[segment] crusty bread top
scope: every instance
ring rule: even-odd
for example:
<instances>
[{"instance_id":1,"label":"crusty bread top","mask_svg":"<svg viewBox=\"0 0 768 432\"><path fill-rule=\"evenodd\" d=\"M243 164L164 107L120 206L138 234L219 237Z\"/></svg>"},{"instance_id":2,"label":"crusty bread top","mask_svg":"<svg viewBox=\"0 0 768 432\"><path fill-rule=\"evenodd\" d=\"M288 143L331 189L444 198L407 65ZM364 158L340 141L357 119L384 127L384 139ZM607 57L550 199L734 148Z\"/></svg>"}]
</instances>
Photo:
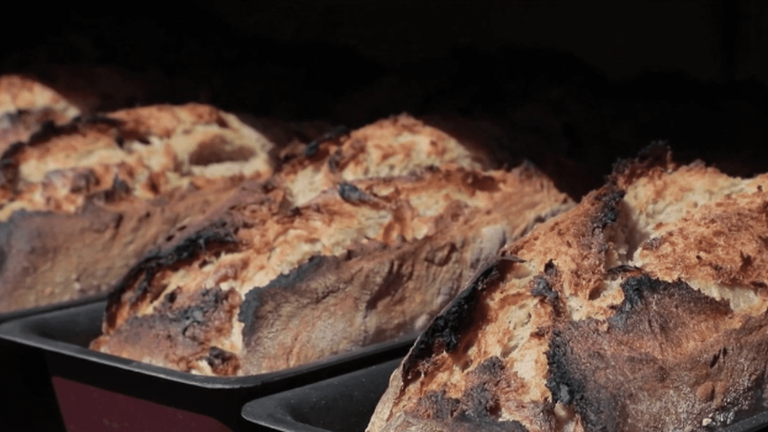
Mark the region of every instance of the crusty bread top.
<instances>
[{"instance_id":1,"label":"crusty bread top","mask_svg":"<svg viewBox=\"0 0 768 432\"><path fill-rule=\"evenodd\" d=\"M52 89L34 80L17 75L2 75L0 79L0 154L4 153L13 143L26 141L45 124L49 122L59 125L66 123L80 114L80 110L61 95Z\"/></svg>"},{"instance_id":2,"label":"crusty bread top","mask_svg":"<svg viewBox=\"0 0 768 432\"><path fill-rule=\"evenodd\" d=\"M589 194L577 207L540 225L502 251L507 258L487 271L432 323L394 374L369 426L368 431L447 430L595 431L600 430L702 430L707 426L724 425L758 407L765 368L764 356L768 354L768 293L766 287L768 269L762 262L768 236L766 220L768 174L749 179L732 178L700 163L678 167L664 155L620 164L606 186Z\"/></svg>"},{"instance_id":3,"label":"crusty bread top","mask_svg":"<svg viewBox=\"0 0 768 432\"><path fill-rule=\"evenodd\" d=\"M14 212L22 209L34 211L74 212L95 195L107 193L112 198L124 193L142 198L151 198L177 187L204 187L206 183L226 177L265 178L272 173L269 153L272 143L232 115L206 105L189 104L182 106L160 105L117 111L104 116L87 117L37 136L31 141L8 150L2 156L3 168L0 177L0 221L7 219Z\"/></svg>"},{"instance_id":4,"label":"crusty bread top","mask_svg":"<svg viewBox=\"0 0 768 432\"><path fill-rule=\"evenodd\" d=\"M34 80L17 75L4 75L0 77L0 116L15 113L19 111L36 111L45 109L49 109L62 114L62 118L70 119L80 114L79 110L62 96L50 88Z\"/></svg>"},{"instance_id":5,"label":"crusty bread top","mask_svg":"<svg viewBox=\"0 0 768 432\"><path fill-rule=\"evenodd\" d=\"M444 169L459 167L470 169L488 169L502 165L490 156L487 146L483 148L467 140L462 142L442 131L408 115L403 114L381 120L347 134L342 134L322 142L318 141L315 148L305 148L304 154L287 163L281 174L292 193L293 201L296 205L304 204L322 191L333 187L340 182L368 178L379 178L412 174L431 166L437 166Z\"/></svg>"},{"instance_id":6,"label":"crusty bread top","mask_svg":"<svg viewBox=\"0 0 768 432\"><path fill-rule=\"evenodd\" d=\"M459 230L458 238L475 232L479 248L486 247L493 256L507 238L518 238L536 223L571 206L571 201L556 189L544 175L531 166L526 165L510 171L494 171L483 173L461 169L445 170L429 169L418 175L347 182L288 212L272 213L266 206L244 209L232 204L230 217L222 216L235 239L234 244L217 249L211 247L180 264L140 268L126 280L110 305L102 337L91 346L110 352L120 350L118 354L165 366L212 374L204 362L177 362L174 352L139 351L129 347L127 341L111 342L111 334L120 332L120 327L133 318L160 312L172 297L176 303L213 288L227 295L226 304L238 305L250 290L266 286L281 275L285 275L317 256L337 257L376 245L394 246L418 241L448 230ZM207 353L209 346L232 353L243 352L242 323L234 313L226 332L196 336L196 342L206 345L196 351ZM493 245L481 245L485 228L497 230ZM189 343L187 338L180 334L172 336L176 344ZM282 357L263 364L278 364ZM475 218L483 224L472 224Z\"/></svg>"}]
</instances>

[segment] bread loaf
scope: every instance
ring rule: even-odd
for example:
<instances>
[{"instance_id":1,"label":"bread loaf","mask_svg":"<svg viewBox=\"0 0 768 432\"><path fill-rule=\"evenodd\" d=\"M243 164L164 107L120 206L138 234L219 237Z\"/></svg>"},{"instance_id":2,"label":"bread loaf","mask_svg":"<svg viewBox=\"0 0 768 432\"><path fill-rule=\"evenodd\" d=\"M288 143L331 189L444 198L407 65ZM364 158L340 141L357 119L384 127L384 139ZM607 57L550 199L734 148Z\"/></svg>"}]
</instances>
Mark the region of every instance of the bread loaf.
<instances>
[{"instance_id":1,"label":"bread loaf","mask_svg":"<svg viewBox=\"0 0 768 432\"><path fill-rule=\"evenodd\" d=\"M620 163L606 186L586 196L578 206L534 228L528 235L504 248L503 259L487 268L433 321L392 376L367 430L371 432L418 431L713 431L765 408L768 339L767 244L768 174L749 179L732 178L702 164L676 166L665 152L650 153L646 158Z\"/></svg>"},{"instance_id":2,"label":"bread loaf","mask_svg":"<svg viewBox=\"0 0 768 432\"><path fill-rule=\"evenodd\" d=\"M44 125L62 125L81 114L80 109L54 90L34 80L17 75L1 75L0 80L0 154L4 153L11 145L17 142L25 142Z\"/></svg>"},{"instance_id":3,"label":"bread loaf","mask_svg":"<svg viewBox=\"0 0 768 432\"><path fill-rule=\"evenodd\" d=\"M439 128L433 127L406 114L385 118L350 133L340 131L313 142L306 146L290 149L283 153L283 159L290 159L281 170L281 175L291 193L291 200L296 205L302 205L326 189L333 188L339 183L368 178L379 178L406 175L418 172L427 167L434 166L449 170L458 167L477 170L482 169L500 168L510 160L495 152L493 141L487 140L478 140L471 137L460 140Z\"/></svg>"},{"instance_id":4,"label":"bread loaf","mask_svg":"<svg viewBox=\"0 0 768 432\"><path fill-rule=\"evenodd\" d=\"M104 293L115 285L142 256L174 247L183 237L184 228L235 191L245 178L264 179L273 173L273 164L269 153L274 146L271 142L232 115L205 105L191 104L183 106L162 105L117 111L107 115L83 117L34 135L30 140L16 144L0 155L0 312L26 308Z\"/></svg>"},{"instance_id":5,"label":"bread loaf","mask_svg":"<svg viewBox=\"0 0 768 432\"><path fill-rule=\"evenodd\" d=\"M150 258L134 268L110 301L101 337L91 344L92 349L166 367L204 374L225 375L262 373L295 366L359 347L420 331L478 268L494 257L507 240L518 238L537 223L572 206L568 198L553 187L550 181L533 167L526 164L513 170L481 172L461 168L424 170L421 174L342 182L300 206L284 211L276 204L250 206L242 202L227 202L221 216L200 232L203 237L215 231L218 241L210 244L201 241L187 242L188 249ZM264 202L279 203L282 188L278 185L264 193Z\"/></svg>"}]
</instances>

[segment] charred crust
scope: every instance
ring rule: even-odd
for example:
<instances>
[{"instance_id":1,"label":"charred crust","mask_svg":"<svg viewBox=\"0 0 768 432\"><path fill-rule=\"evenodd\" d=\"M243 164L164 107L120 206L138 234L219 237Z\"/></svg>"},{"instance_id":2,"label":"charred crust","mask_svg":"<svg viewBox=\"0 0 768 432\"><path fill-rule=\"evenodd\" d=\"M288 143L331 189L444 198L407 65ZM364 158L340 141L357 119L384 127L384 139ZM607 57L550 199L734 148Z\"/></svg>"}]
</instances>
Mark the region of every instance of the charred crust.
<instances>
[{"instance_id":1,"label":"charred crust","mask_svg":"<svg viewBox=\"0 0 768 432\"><path fill-rule=\"evenodd\" d=\"M595 216L594 214L591 224L593 228L601 231L618 220L619 214L620 212L619 205L625 195L625 191L612 188L607 191L597 196L597 200L601 203L601 209Z\"/></svg>"},{"instance_id":2,"label":"charred crust","mask_svg":"<svg viewBox=\"0 0 768 432\"><path fill-rule=\"evenodd\" d=\"M314 157L317 153L321 144L328 141L338 140L340 138L351 133L348 127L342 125L337 127L330 131L322 135L309 143L305 149L304 153L305 157L310 158Z\"/></svg>"},{"instance_id":3,"label":"charred crust","mask_svg":"<svg viewBox=\"0 0 768 432\"><path fill-rule=\"evenodd\" d=\"M603 394L600 388L587 388L587 377L583 370L575 366L574 353L565 332L554 330L547 355L549 374L547 378L546 385L553 397L553 402L565 405L573 404L576 412L584 419L588 431L602 431L606 432L620 430L620 408L615 400L608 394Z\"/></svg>"},{"instance_id":4,"label":"charred crust","mask_svg":"<svg viewBox=\"0 0 768 432\"><path fill-rule=\"evenodd\" d=\"M530 291L531 295L535 296L542 297L550 301L556 300L558 297L558 293L552 289L546 277L542 275L536 275L531 282L532 287Z\"/></svg>"},{"instance_id":5,"label":"charred crust","mask_svg":"<svg viewBox=\"0 0 768 432\"><path fill-rule=\"evenodd\" d=\"M462 330L471 323L469 319L474 311L481 292L485 289L487 285L498 279L499 275L496 262L481 271L473 280L449 305L442 313L435 317L431 324L418 339L403 363L403 374L406 384L416 378L420 364L440 350L447 352L455 350L458 345Z\"/></svg>"},{"instance_id":6,"label":"charred crust","mask_svg":"<svg viewBox=\"0 0 768 432\"><path fill-rule=\"evenodd\" d=\"M106 317L107 328L111 329L115 327L118 314L123 302L127 300L127 306L131 311L148 297L156 298L165 287L153 287L153 279L161 269L178 266L212 250L228 249L238 244L238 240L226 226L217 226L223 224L217 224L197 234L186 238L167 253L151 253L134 266L109 295ZM124 299L125 293L132 291L130 298Z\"/></svg>"},{"instance_id":7,"label":"charred crust","mask_svg":"<svg viewBox=\"0 0 768 432\"><path fill-rule=\"evenodd\" d=\"M549 374L547 378L546 385L553 397L553 402L558 402L567 405L573 402L574 395L583 393L584 383L571 374L569 370L569 359L572 355L568 342L562 331L554 329L547 354Z\"/></svg>"},{"instance_id":8,"label":"charred crust","mask_svg":"<svg viewBox=\"0 0 768 432\"><path fill-rule=\"evenodd\" d=\"M680 300L684 304L689 305L695 302L702 309L706 308L708 312L720 315L725 315L733 312L726 301L719 301L698 292L685 283L679 280L672 283L653 278L647 274L642 275L627 278L621 285L624 295L624 299L618 309L617 314L610 318L611 325L622 325L633 310L653 296L663 296L672 301Z\"/></svg>"},{"instance_id":9,"label":"charred crust","mask_svg":"<svg viewBox=\"0 0 768 432\"><path fill-rule=\"evenodd\" d=\"M610 278L614 279L619 276L626 274L639 275L642 271L642 269L638 267L630 265L623 265L625 264L608 269L605 274Z\"/></svg>"},{"instance_id":10,"label":"charred crust","mask_svg":"<svg viewBox=\"0 0 768 432\"><path fill-rule=\"evenodd\" d=\"M517 421L499 421L501 409L497 395L497 386L501 381L504 374L504 364L499 357L493 356L483 361L471 372L467 378L471 383L459 398L452 398L447 396L445 390L428 392L418 400L413 413L420 418L429 418L433 422L448 426L448 430L463 432L475 431L479 430L497 432L527 432L526 428Z\"/></svg>"},{"instance_id":11,"label":"charred crust","mask_svg":"<svg viewBox=\"0 0 768 432\"><path fill-rule=\"evenodd\" d=\"M749 395L762 394L764 383L764 362L760 359L768 349L768 339L755 330L765 326L765 317L756 318L745 328L712 333L708 323L728 320L733 313L726 302L713 299L680 281L668 282L644 275L629 277L621 286L626 298L614 316L608 319L607 330L595 319L563 323L552 332L547 355L549 370L546 385L556 403L571 404L583 420L587 431L637 430L678 430L700 422L704 413L720 413L711 418L713 424L724 424L721 417L759 404ZM729 401L725 395L732 390L721 390L720 402L712 402L712 386L733 372L733 366L724 365L727 354L723 343L744 338L762 339L757 345L746 345L739 354L743 360L731 360L752 368L751 381L734 384L745 388L737 394L748 395ZM647 419L644 414L649 408L647 400L655 400L657 410L660 397L666 412L653 419ZM633 349L626 349L626 343L632 340L648 341ZM691 338L702 340L695 343L680 343ZM692 393L696 401L687 399ZM677 352L670 357L669 350Z\"/></svg>"},{"instance_id":12,"label":"charred crust","mask_svg":"<svg viewBox=\"0 0 768 432\"><path fill-rule=\"evenodd\" d=\"M558 272L553 260L549 260L545 265L542 273L532 278L529 291L531 295L542 298L548 305L552 307L554 314L559 317L563 316L564 306L560 300L559 294L554 287L558 282Z\"/></svg>"},{"instance_id":13,"label":"charred crust","mask_svg":"<svg viewBox=\"0 0 768 432\"><path fill-rule=\"evenodd\" d=\"M671 150L665 141L654 141L639 152L637 158L622 159L618 160L613 166L612 173L609 177L609 181L617 184L621 182L628 184L645 175L653 168L669 168L674 167L671 158Z\"/></svg>"},{"instance_id":14,"label":"charred crust","mask_svg":"<svg viewBox=\"0 0 768 432\"><path fill-rule=\"evenodd\" d=\"M263 296L267 293L274 290L283 291L299 285L306 281L311 280L317 274L323 271L329 266L333 266L338 263L339 259L335 257L321 256L312 256L307 263L301 265L287 274L281 274L263 287L257 287L248 291L245 296L238 315L238 320L244 324L242 332L243 340L248 340L255 335L259 327L258 318L258 311L263 301Z\"/></svg>"},{"instance_id":15,"label":"charred crust","mask_svg":"<svg viewBox=\"0 0 768 432\"><path fill-rule=\"evenodd\" d=\"M204 359L206 362L217 375L233 375L239 370L240 366L238 357L234 354L228 351L223 350L214 346L209 348L208 354Z\"/></svg>"},{"instance_id":16,"label":"charred crust","mask_svg":"<svg viewBox=\"0 0 768 432\"><path fill-rule=\"evenodd\" d=\"M339 195L343 200L352 204L357 204L368 203L372 201L372 197L355 186L349 183L344 182L339 184L338 191Z\"/></svg>"},{"instance_id":17,"label":"charred crust","mask_svg":"<svg viewBox=\"0 0 768 432\"><path fill-rule=\"evenodd\" d=\"M341 149L337 149L329 158L327 164L331 173L338 173L340 170L340 164L342 161L344 155Z\"/></svg>"}]
</instances>

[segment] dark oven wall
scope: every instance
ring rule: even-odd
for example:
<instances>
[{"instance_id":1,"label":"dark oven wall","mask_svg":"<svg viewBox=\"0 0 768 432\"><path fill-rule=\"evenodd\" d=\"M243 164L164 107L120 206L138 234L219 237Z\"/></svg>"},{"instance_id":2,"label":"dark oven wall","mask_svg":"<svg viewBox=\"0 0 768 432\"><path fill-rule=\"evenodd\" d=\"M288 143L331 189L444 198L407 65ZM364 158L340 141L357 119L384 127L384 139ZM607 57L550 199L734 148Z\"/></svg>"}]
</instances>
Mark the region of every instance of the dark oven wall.
<instances>
[{"instance_id":1,"label":"dark oven wall","mask_svg":"<svg viewBox=\"0 0 768 432\"><path fill-rule=\"evenodd\" d=\"M119 8L64 4L43 7L21 3L17 17L24 27L3 27L6 52L0 59L1 72L24 72L79 98L85 110L98 111L159 102L206 102L228 110L291 120L325 120L354 128L388 115L406 112L487 120L504 130L507 146L551 172L579 173L589 180L569 192L576 197L600 182L617 157L631 156L654 140L666 140L682 159L700 157L740 176L768 170L762 148L768 136L768 57L760 55L768 49L768 5L750 1L493 1L479 2L304 0L252 3L240 0L194 1L172 9L156 2L141 0L122 4Z\"/></svg>"}]
</instances>

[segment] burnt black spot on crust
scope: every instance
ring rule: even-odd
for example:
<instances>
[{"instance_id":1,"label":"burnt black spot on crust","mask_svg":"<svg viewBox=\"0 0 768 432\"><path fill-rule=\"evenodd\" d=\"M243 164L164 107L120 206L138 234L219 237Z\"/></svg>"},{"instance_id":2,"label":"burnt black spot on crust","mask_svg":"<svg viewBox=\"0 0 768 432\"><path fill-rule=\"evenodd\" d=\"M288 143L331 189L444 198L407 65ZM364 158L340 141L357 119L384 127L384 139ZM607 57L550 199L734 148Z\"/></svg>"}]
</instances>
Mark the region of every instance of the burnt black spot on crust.
<instances>
[{"instance_id":1,"label":"burnt black spot on crust","mask_svg":"<svg viewBox=\"0 0 768 432\"><path fill-rule=\"evenodd\" d=\"M110 294L107 309L106 319L108 328L114 328L117 315L116 313L120 308L124 295L128 290L132 290L131 296L127 300L129 310L149 296L157 296L163 290L153 289L152 283L155 276L162 269L176 266L193 259L205 252L217 249L227 249L236 245L238 241L225 222L220 222L194 235L186 238L167 253L152 252L131 269L128 273Z\"/></svg>"},{"instance_id":2,"label":"burnt black spot on crust","mask_svg":"<svg viewBox=\"0 0 768 432\"><path fill-rule=\"evenodd\" d=\"M447 420L451 418L459 408L460 404L459 399L447 397L445 391L441 390L442 391L430 391L425 394L424 397L419 399L417 403L419 410L428 412L431 417L436 420Z\"/></svg>"},{"instance_id":3,"label":"burnt black spot on crust","mask_svg":"<svg viewBox=\"0 0 768 432\"><path fill-rule=\"evenodd\" d=\"M253 337L258 329L258 320L254 318L262 302L262 297L264 293L272 290L283 290L300 285L304 281L310 280L318 273L324 271L325 267L335 265L339 260L338 258L326 256L312 256L307 263L301 265L287 274L282 274L271 281L264 287L257 287L247 292L239 311L238 318L244 325L242 332L244 340L248 340Z\"/></svg>"},{"instance_id":4,"label":"burnt black spot on crust","mask_svg":"<svg viewBox=\"0 0 768 432\"><path fill-rule=\"evenodd\" d=\"M221 375L231 375L239 369L239 361L236 355L230 352L226 351L214 346L209 348L208 356L205 359L206 363L210 366L214 373Z\"/></svg>"},{"instance_id":5,"label":"burnt black spot on crust","mask_svg":"<svg viewBox=\"0 0 768 432\"><path fill-rule=\"evenodd\" d=\"M559 402L565 405L569 404L573 401L575 393L582 394L584 385L577 377L570 373L569 368L569 358L573 354L569 352L570 348L567 340L564 335L560 330L555 330L552 335L548 353L547 352L549 375L545 384L552 394L554 402Z\"/></svg>"},{"instance_id":6,"label":"burnt black spot on crust","mask_svg":"<svg viewBox=\"0 0 768 432\"><path fill-rule=\"evenodd\" d=\"M609 277L615 277L623 274L630 273L635 274L635 273L639 274L643 270L640 268L635 266L629 265L620 265L615 267L614 267L607 270L606 273Z\"/></svg>"},{"instance_id":7,"label":"burnt black spot on crust","mask_svg":"<svg viewBox=\"0 0 768 432\"><path fill-rule=\"evenodd\" d=\"M597 229L603 230L608 226L612 224L618 220L619 212L619 204L625 195L625 191L613 189L605 192L596 198L602 203L602 208L594 217L592 221L592 226Z\"/></svg>"},{"instance_id":8,"label":"burnt black spot on crust","mask_svg":"<svg viewBox=\"0 0 768 432\"><path fill-rule=\"evenodd\" d=\"M414 413L418 418L428 418L432 421L447 426L447 430L463 432L467 431L525 432L526 428L517 421L499 421L501 408L498 397L498 386L504 375L504 362L498 357L494 356L485 360L469 373L467 379L470 384L462 394L460 398L447 397L445 391L430 391L418 400Z\"/></svg>"},{"instance_id":9,"label":"burnt black spot on crust","mask_svg":"<svg viewBox=\"0 0 768 432\"><path fill-rule=\"evenodd\" d=\"M538 274L531 282L532 287L530 293L535 296L543 297L550 301L558 298L558 293L552 289L546 277Z\"/></svg>"},{"instance_id":10,"label":"burnt black spot on crust","mask_svg":"<svg viewBox=\"0 0 768 432\"><path fill-rule=\"evenodd\" d=\"M338 192L340 197L344 200L350 203L354 204L367 203L372 201L371 196L357 188L357 187L351 184L347 183L340 183L338 187Z\"/></svg>"},{"instance_id":11,"label":"burnt black spot on crust","mask_svg":"<svg viewBox=\"0 0 768 432\"><path fill-rule=\"evenodd\" d=\"M319 149L320 144L329 141L336 140L350 133L350 131L348 127L342 125L337 127L330 131L322 135L308 144L306 148L304 153L305 157L311 158L315 156Z\"/></svg>"},{"instance_id":12,"label":"burnt black spot on crust","mask_svg":"<svg viewBox=\"0 0 768 432\"><path fill-rule=\"evenodd\" d=\"M406 384L415 378L418 367L422 361L432 356L436 351L441 349L447 352L451 352L458 346L461 332L469 323L468 318L472 315L480 294L488 284L496 280L499 275L496 262L479 272L467 288L460 293L441 314L436 317L424 333L419 337L410 353L403 362L403 374Z\"/></svg>"},{"instance_id":13,"label":"burnt black spot on crust","mask_svg":"<svg viewBox=\"0 0 768 432\"><path fill-rule=\"evenodd\" d=\"M623 159L616 162L613 167L613 174L608 178L612 181L618 181L619 177L623 177L624 181L630 183L646 174L649 170L655 167L671 167L671 150L665 141L654 141L639 152L637 158Z\"/></svg>"}]
</instances>

